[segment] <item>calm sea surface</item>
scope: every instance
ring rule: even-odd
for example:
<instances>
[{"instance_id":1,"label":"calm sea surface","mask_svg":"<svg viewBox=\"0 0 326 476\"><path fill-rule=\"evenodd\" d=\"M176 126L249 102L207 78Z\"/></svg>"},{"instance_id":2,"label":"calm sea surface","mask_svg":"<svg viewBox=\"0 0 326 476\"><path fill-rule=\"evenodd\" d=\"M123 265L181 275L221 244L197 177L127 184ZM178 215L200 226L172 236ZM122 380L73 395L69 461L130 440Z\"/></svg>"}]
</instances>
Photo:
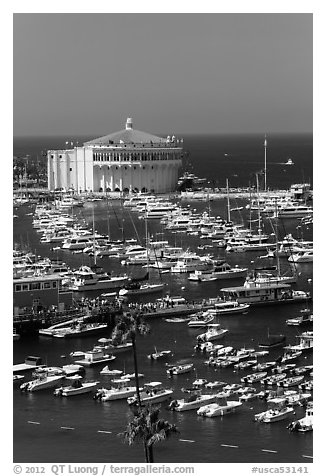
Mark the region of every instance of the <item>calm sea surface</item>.
<instances>
[{"instance_id":1,"label":"calm sea surface","mask_svg":"<svg viewBox=\"0 0 326 476\"><path fill-rule=\"evenodd\" d=\"M131 414L125 401L98 403L89 394L68 399L54 397L51 390L28 394L20 393L18 386L13 391L14 462L144 462L142 445L126 446L117 436L126 426ZM237 413L208 420L198 416L195 411L170 413L162 403L161 416L176 424L180 432L177 437L159 444L154 449L154 462L219 462L306 463L311 461L302 455L312 455L312 434L288 433L286 421L264 425L253 422L253 415L267 408L264 402L255 400L243 405ZM157 380L174 389L174 398L182 398L181 387L190 387L196 377L211 380L221 380L231 383L238 382L243 374L232 369L214 369L204 365L205 357L193 351L197 332L189 329L185 323L169 323L159 317L150 321L151 333L137 340L140 371L145 374L145 381ZM230 186L247 186L252 175L263 167L263 138L255 136L202 137L186 136L183 144L190 153L187 167L199 176L214 178L217 185L224 186L226 176L230 179ZM237 347L257 347L258 342L269 333L286 333L288 343L295 343L297 330L284 324L287 318L296 316L304 305L294 304L252 309L245 315L237 315L220 318L221 326L230 329L225 344ZM301 136L269 137L270 159L268 170L271 187L287 188L293 183L312 178L312 138ZM63 365L72 361L68 355L75 350L90 350L101 336L70 340L36 337L23 338L14 343L14 363L22 363L27 355L40 355L48 365ZM140 237L144 238L144 221L124 209L117 200L108 207L105 202L88 203L76 213L91 226L94 209L96 231L105 233L109 229L113 239L121 238L121 225L126 238L135 237L135 227ZM14 242L28 245L41 256L61 258L73 267L92 263L88 256L61 251L53 252L49 246L39 243L39 236L32 227L31 207L21 207L14 213L19 216L14 221ZM186 276L165 274L166 291L173 295L182 294L191 301L216 296L222 287L242 284L242 279L202 283L189 282ZM170 361L186 359L195 363L196 372L167 379L164 361L153 362L145 356L153 351L155 346L160 350L171 349L174 355ZM40 155L42 149L64 147L65 138L44 138L40 139L17 139L14 143L14 155ZM149 222L149 233L154 237L168 239L170 244L194 250L204 242L197 237L169 233L159 223L157 219ZM215 249L212 253L219 258L226 258L229 263L250 266L267 262L259 256L265 253L243 253L226 255L224 250ZM279 229L280 237L291 231L295 237L312 239L312 226L299 226L298 220L287 220ZM117 259L104 258L99 262L105 270L139 276L145 272L141 267L122 267ZM300 276L296 289L312 290L312 264L300 265ZM119 355L111 367L133 372L132 356L127 353ZM226 216L226 199L210 202L210 214ZM109 385L108 377L99 376L100 367L86 370L86 378L99 380L104 387ZM234 212L233 221L247 223L247 213ZM298 365L312 364L312 354L299 357ZM207 203L191 202L191 207L201 211L209 209ZM295 161L293 168L279 165L290 157ZM232 200L231 207L244 206L247 202L243 200ZM273 360L280 355L280 350L272 350L267 360ZM304 417L304 409L296 406L296 418ZM283 257L281 264L283 269L287 269L287 262ZM151 270L151 276L154 281L159 277ZM265 222L266 229L270 232L270 223ZM152 295L147 301L161 296ZM262 449L276 451L271 454ZM69 430L60 427L74 428ZM236 448L221 445L232 445Z\"/></svg>"}]
</instances>

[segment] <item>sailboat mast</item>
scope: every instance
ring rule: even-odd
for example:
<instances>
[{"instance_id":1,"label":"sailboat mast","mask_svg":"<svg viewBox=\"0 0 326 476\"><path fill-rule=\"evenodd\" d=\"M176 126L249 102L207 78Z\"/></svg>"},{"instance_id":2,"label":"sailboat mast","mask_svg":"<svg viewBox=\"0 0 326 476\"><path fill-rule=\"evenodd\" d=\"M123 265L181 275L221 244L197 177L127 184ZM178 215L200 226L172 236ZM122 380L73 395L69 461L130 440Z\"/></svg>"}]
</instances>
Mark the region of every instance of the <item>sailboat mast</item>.
<instances>
[{"instance_id":1,"label":"sailboat mast","mask_svg":"<svg viewBox=\"0 0 326 476\"><path fill-rule=\"evenodd\" d=\"M264 148L264 187L265 193L267 190L267 144L266 135L265 133Z\"/></svg>"},{"instance_id":2,"label":"sailboat mast","mask_svg":"<svg viewBox=\"0 0 326 476\"><path fill-rule=\"evenodd\" d=\"M227 196L227 214L228 222L232 221L231 220L230 215L230 207L229 190L229 183L227 178L226 180Z\"/></svg>"},{"instance_id":3,"label":"sailboat mast","mask_svg":"<svg viewBox=\"0 0 326 476\"><path fill-rule=\"evenodd\" d=\"M265 153L265 159L264 176L264 183L265 187L264 188L266 193L267 187L267 146L266 133L265 135L264 145Z\"/></svg>"},{"instance_id":4,"label":"sailboat mast","mask_svg":"<svg viewBox=\"0 0 326 476\"><path fill-rule=\"evenodd\" d=\"M261 245L261 223L260 208L260 204L259 187L259 182L258 175L256 172L256 179L257 193L258 211L258 226L259 242Z\"/></svg>"},{"instance_id":5,"label":"sailboat mast","mask_svg":"<svg viewBox=\"0 0 326 476\"><path fill-rule=\"evenodd\" d=\"M276 219L275 222L275 226L274 230L275 232L275 236L276 249L275 251L276 259L277 271L279 277L280 275L280 264L278 248L278 223ZM277 213L277 199L275 199L275 216Z\"/></svg>"},{"instance_id":6,"label":"sailboat mast","mask_svg":"<svg viewBox=\"0 0 326 476\"><path fill-rule=\"evenodd\" d=\"M95 267L96 265L96 258L95 241L95 223L94 204L93 206L93 218L92 216L93 220L93 250L94 262Z\"/></svg>"}]
</instances>

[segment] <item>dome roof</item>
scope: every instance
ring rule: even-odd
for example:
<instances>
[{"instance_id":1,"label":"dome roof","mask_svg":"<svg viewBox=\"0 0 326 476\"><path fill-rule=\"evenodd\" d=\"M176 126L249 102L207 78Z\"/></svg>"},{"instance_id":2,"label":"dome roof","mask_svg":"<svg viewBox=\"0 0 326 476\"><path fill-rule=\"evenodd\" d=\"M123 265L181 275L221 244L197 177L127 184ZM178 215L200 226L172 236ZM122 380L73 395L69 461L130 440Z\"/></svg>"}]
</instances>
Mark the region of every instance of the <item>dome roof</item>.
<instances>
[{"instance_id":1,"label":"dome roof","mask_svg":"<svg viewBox=\"0 0 326 476\"><path fill-rule=\"evenodd\" d=\"M100 137L84 143L84 145L102 145L127 144L138 144L142 143L145 144L158 143L165 144L167 141L167 139L163 138L144 132L133 129L132 119L128 117L125 129Z\"/></svg>"}]
</instances>

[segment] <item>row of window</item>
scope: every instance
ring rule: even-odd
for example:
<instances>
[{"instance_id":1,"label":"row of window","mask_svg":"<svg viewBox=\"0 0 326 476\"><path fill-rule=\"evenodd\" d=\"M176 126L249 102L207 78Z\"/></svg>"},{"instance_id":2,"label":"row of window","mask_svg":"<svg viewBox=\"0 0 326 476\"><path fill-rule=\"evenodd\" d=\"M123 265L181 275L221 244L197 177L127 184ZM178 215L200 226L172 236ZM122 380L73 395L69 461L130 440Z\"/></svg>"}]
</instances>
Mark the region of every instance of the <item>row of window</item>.
<instances>
[{"instance_id":1,"label":"row of window","mask_svg":"<svg viewBox=\"0 0 326 476\"><path fill-rule=\"evenodd\" d=\"M104 161L114 162L147 161L153 161L174 160L180 158L180 155L173 153L167 154L129 154L125 155L117 154L109 154L93 153L93 161L99 161L103 162Z\"/></svg>"},{"instance_id":2,"label":"row of window","mask_svg":"<svg viewBox=\"0 0 326 476\"><path fill-rule=\"evenodd\" d=\"M56 289L58 284L57 281L48 281L44 282L41 282L25 284L16 284L15 287L15 292L23 292L37 290L52 289Z\"/></svg>"}]
</instances>

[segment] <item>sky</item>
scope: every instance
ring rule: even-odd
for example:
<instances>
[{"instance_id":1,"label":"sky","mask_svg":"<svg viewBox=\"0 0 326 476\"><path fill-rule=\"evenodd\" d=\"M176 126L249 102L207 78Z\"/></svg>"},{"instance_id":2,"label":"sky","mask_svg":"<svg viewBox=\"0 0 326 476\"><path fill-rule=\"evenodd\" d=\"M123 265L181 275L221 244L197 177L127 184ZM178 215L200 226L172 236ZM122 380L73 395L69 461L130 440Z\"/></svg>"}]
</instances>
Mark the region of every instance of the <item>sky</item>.
<instances>
[{"instance_id":1,"label":"sky","mask_svg":"<svg viewBox=\"0 0 326 476\"><path fill-rule=\"evenodd\" d=\"M133 118L134 128L156 134L217 133L310 133L313 129L313 15L308 13L32 13L14 13L13 21L13 136L82 135L101 136L124 128L127 116Z\"/></svg>"}]
</instances>

